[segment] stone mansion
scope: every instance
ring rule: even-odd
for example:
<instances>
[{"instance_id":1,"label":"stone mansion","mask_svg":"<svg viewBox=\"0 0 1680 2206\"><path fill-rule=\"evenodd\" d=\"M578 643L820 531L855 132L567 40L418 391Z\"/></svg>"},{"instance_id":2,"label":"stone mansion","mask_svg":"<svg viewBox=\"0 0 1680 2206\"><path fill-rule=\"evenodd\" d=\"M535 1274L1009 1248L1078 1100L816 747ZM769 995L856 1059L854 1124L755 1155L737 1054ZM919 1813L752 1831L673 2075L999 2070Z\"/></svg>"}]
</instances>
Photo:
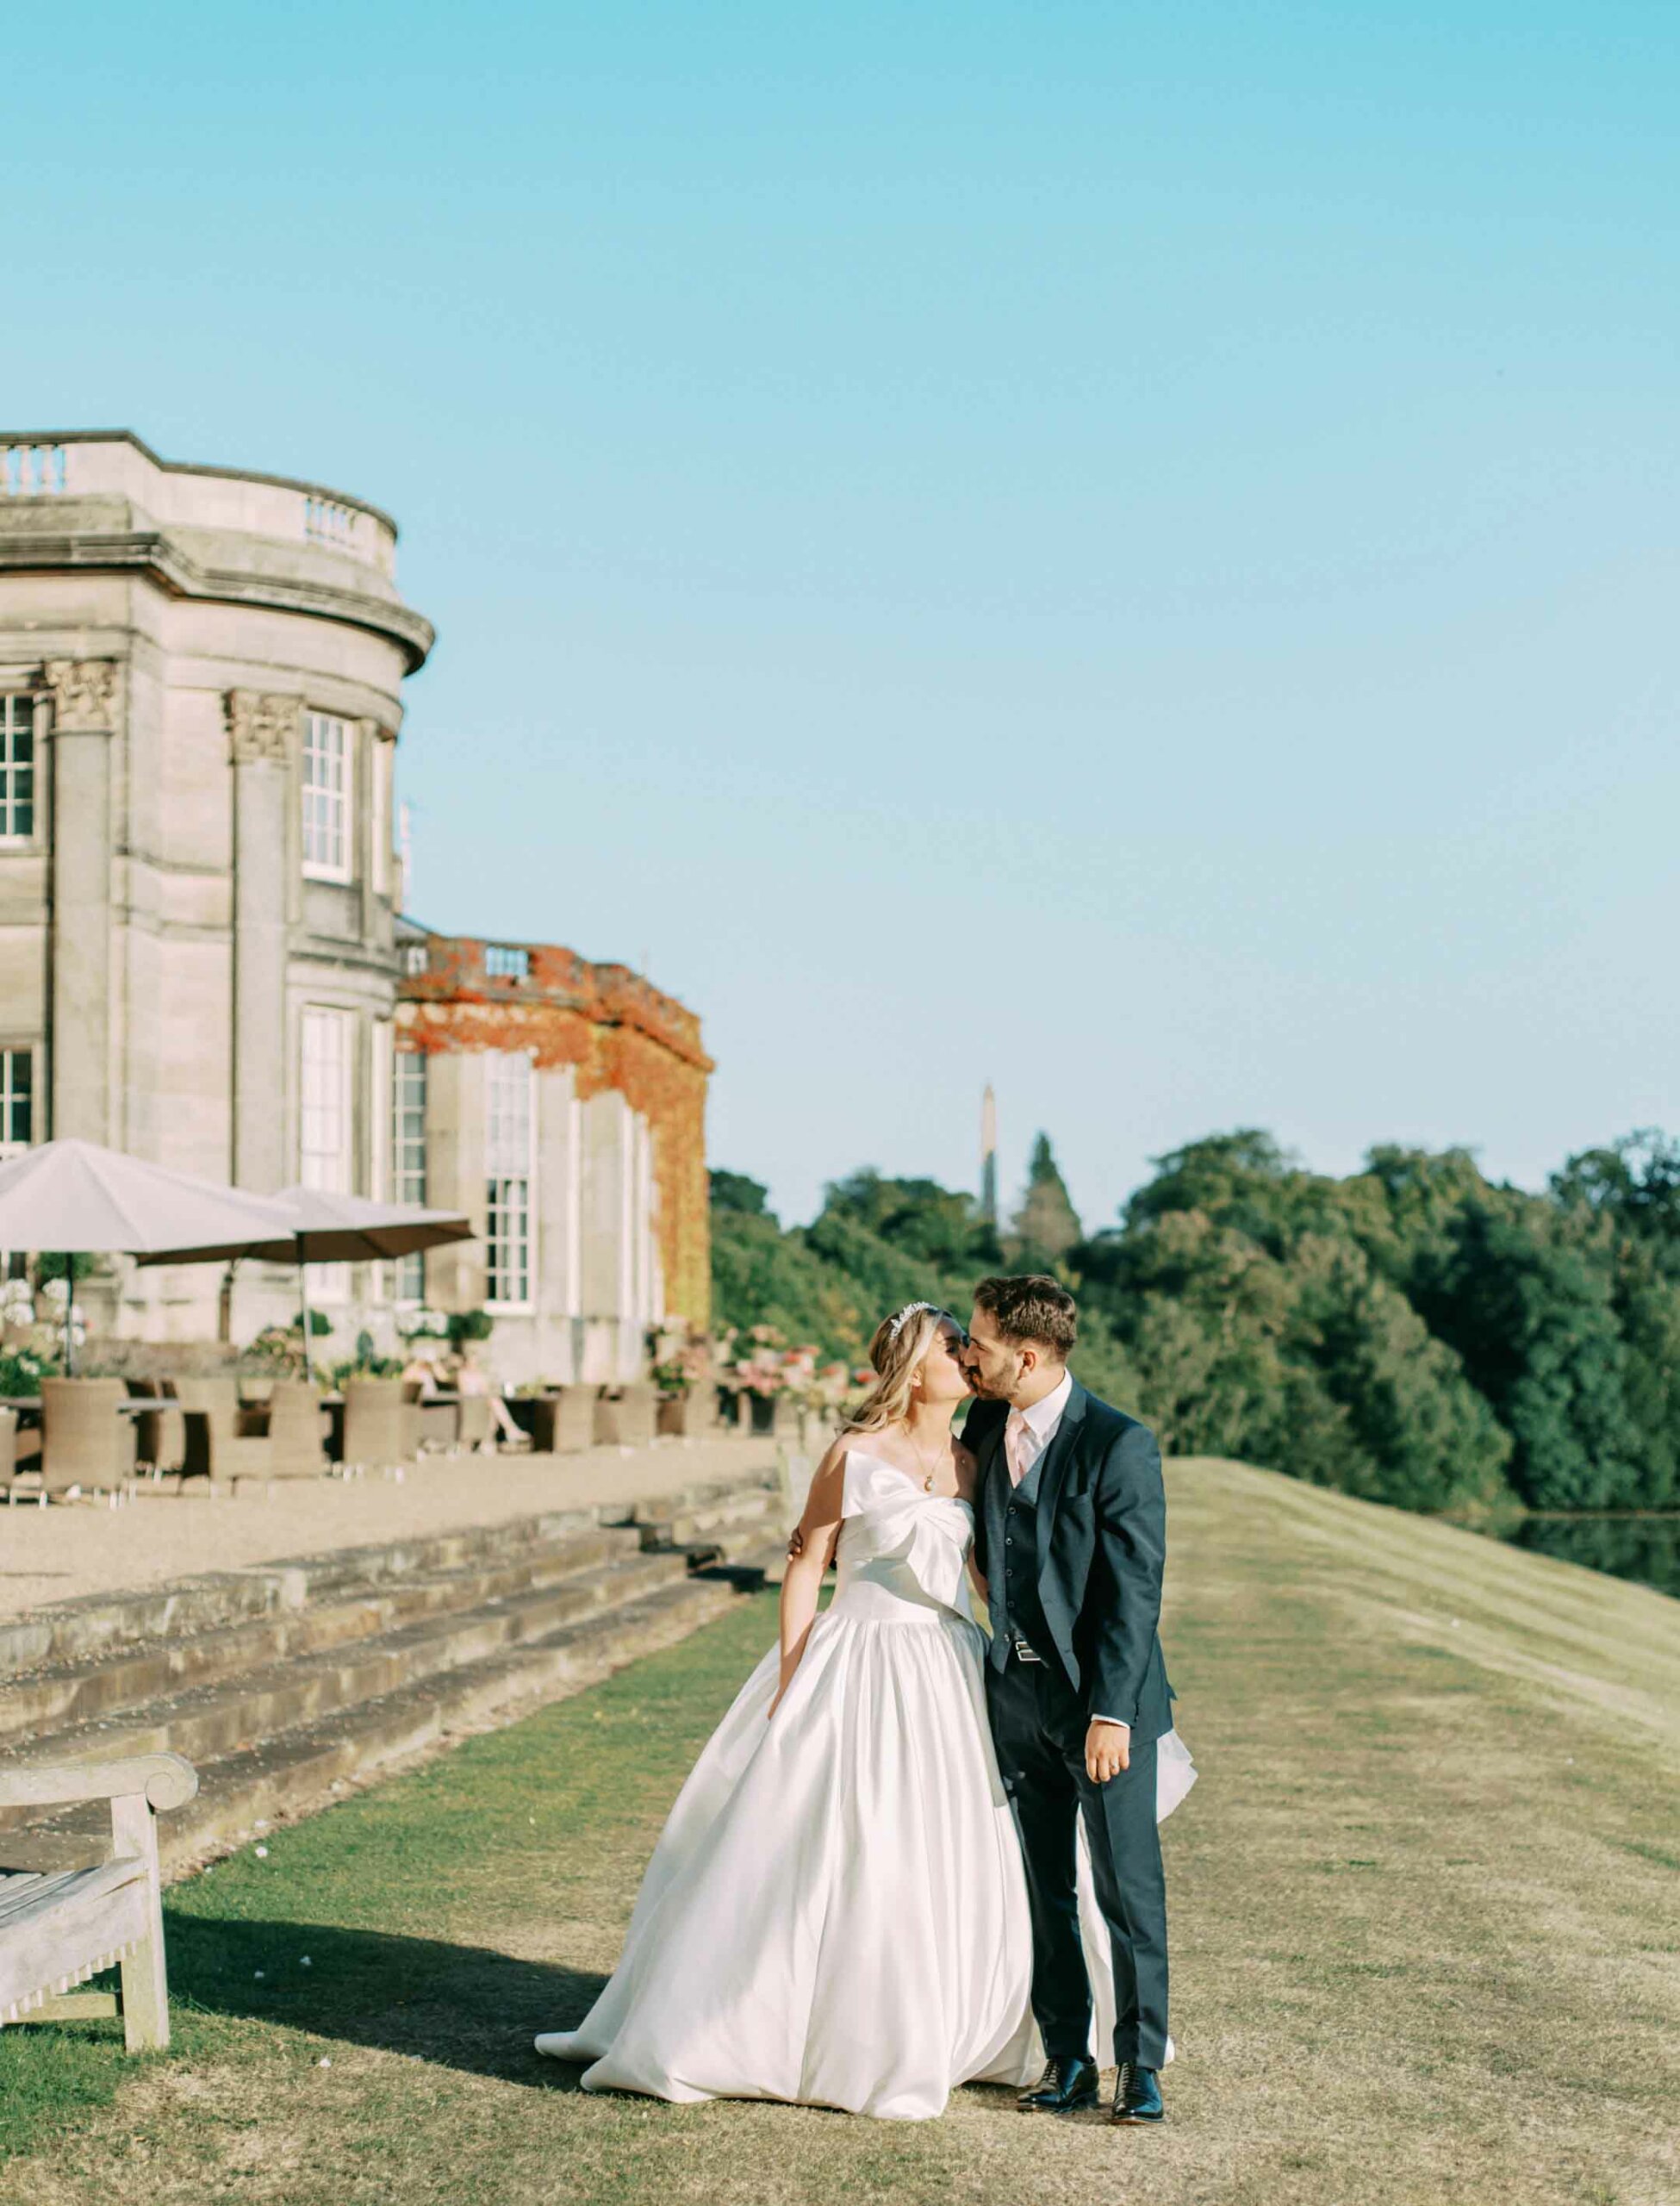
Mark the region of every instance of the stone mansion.
<instances>
[{"instance_id":1,"label":"stone mansion","mask_svg":"<svg viewBox=\"0 0 1680 2206\"><path fill-rule=\"evenodd\" d=\"M641 1370L647 1329L674 1310L703 1328L710 1312L703 1121L708 1062L695 1016L622 966L591 964L561 948L437 936L404 916L395 795L403 683L427 658L433 631L397 590L395 523L368 503L304 482L162 460L128 431L0 436L0 1150L76 1134L161 1163L267 1193L292 1181L466 1211L480 1237L400 1264L324 1267L311 1291L334 1324L333 1355L365 1330L389 1349L408 1308L487 1309L495 1319L489 1360L503 1380L614 1380ZM214 1267L117 1268L84 1291L93 1331L130 1340L242 1342L296 1312L296 1287L283 1268L245 1262L228 1278Z\"/></svg>"}]
</instances>

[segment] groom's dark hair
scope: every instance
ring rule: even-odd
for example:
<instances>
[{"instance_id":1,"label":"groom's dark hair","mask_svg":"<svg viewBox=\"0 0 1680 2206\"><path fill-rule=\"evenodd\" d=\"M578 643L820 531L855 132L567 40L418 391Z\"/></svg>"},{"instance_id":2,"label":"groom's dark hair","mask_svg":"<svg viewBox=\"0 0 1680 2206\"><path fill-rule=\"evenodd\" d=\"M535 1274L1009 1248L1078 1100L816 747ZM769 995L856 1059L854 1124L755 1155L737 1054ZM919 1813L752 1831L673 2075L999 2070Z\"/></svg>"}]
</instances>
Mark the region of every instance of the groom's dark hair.
<instances>
[{"instance_id":1,"label":"groom's dark hair","mask_svg":"<svg viewBox=\"0 0 1680 2206\"><path fill-rule=\"evenodd\" d=\"M1059 1360L1065 1361L1074 1347L1077 1335L1077 1313L1073 1296L1049 1275L991 1275L980 1281L974 1290L974 1303L994 1320L999 1332L1007 1339L1048 1347Z\"/></svg>"}]
</instances>

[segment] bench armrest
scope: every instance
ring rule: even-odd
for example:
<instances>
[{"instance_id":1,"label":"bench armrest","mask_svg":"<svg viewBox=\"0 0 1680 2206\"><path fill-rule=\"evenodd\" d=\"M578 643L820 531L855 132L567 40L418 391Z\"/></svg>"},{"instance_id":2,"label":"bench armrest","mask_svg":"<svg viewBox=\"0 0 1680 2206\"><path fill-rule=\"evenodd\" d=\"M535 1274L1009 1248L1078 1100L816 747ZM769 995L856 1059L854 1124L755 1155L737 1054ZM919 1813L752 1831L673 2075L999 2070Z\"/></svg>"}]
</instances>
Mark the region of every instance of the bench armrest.
<instances>
[{"instance_id":1,"label":"bench armrest","mask_svg":"<svg viewBox=\"0 0 1680 2206\"><path fill-rule=\"evenodd\" d=\"M199 1789L196 1772L184 1758L171 1753L155 1753L103 1762L0 1768L0 1808L60 1805L85 1801L142 1796L155 1810L184 1806Z\"/></svg>"}]
</instances>

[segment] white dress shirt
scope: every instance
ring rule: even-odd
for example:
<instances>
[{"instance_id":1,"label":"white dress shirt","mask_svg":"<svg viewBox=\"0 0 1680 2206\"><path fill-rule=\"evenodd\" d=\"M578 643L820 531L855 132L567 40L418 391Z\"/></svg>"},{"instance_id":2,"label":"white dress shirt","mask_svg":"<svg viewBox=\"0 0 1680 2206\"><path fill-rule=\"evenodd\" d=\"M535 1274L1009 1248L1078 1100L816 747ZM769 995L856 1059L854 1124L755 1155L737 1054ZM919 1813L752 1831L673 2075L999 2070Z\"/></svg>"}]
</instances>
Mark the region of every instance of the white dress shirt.
<instances>
[{"instance_id":1,"label":"white dress shirt","mask_svg":"<svg viewBox=\"0 0 1680 2206\"><path fill-rule=\"evenodd\" d=\"M1028 1408L1011 1408L1005 1425L1005 1462L1013 1485L1018 1486L1050 1445L1061 1422L1071 1394L1073 1382L1071 1374L1067 1374L1051 1393ZM1092 1711L1092 1720L1118 1724L1119 1728L1129 1729L1119 1720Z\"/></svg>"}]
</instances>

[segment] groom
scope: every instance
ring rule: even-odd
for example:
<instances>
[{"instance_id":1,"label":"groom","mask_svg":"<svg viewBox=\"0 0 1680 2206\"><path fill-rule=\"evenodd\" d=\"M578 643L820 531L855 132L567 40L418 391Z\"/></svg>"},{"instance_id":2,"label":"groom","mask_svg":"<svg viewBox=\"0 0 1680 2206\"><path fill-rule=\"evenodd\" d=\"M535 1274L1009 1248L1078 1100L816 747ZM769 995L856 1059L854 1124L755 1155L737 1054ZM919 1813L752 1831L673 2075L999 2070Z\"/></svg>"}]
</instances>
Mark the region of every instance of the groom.
<instances>
[{"instance_id":1,"label":"groom","mask_svg":"<svg viewBox=\"0 0 1680 2206\"><path fill-rule=\"evenodd\" d=\"M1032 2004L1048 2058L1042 2079L1020 2099L1023 2109L1061 2115L1097 2104L1098 2072L1091 2046L1092 2002L1080 1941L1075 1882L1076 1818L1084 1815L1098 1898L1111 1941L1117 2004L1115 2123L1158 2124L1165 2116L1158 2078L1167 2049L1167 1954L1164 1882L1156 1821L1156 1741L1172 1729L1171 1692L1157 1632L1165 1549L1165 1504L1158 1446L1148 1429L1089 1394L1066 1368L1077 1332L1073 1298L1047 1275L981 1280L961 1362L977 1395L963 1437L978 1459L976 1565L986 1581L992 1633L987 1666L988 1703L999 1767L1018 1826L1026 1867L1033 1935Z\"/></svg>"}]
</instances>

